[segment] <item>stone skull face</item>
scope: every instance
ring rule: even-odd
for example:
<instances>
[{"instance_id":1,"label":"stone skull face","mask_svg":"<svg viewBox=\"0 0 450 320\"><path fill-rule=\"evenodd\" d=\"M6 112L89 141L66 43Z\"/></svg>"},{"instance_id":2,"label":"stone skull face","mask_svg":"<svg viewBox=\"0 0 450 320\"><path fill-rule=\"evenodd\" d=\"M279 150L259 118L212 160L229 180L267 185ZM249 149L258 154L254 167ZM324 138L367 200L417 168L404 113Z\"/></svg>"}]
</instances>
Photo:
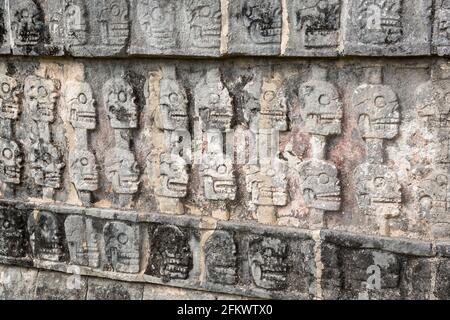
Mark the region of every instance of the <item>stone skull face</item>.
<instances>
[{"instance_id":1,"label":"stone skull face","mask_svg":"<svg viewBox=\"0 0 450 320\"><path fill-rule=\"evenodd\" d=\"M328 211L338 211L341 206L341 191L340 182L338 178L338 171L335 166L328 162L317 160L310 160L301 163L299 170L300 179L305 203L307 207Z\"/></svg>"},{"instance_id":2,"label":"stone skull face","mask_svg":"<svg viewBox=\"0 0 450 320\"><path fill-rule=\"evenodd\" d=\"M0 209L0 256L13 257L17 258L26 256L26 246L27 242L26 233L26 219L20 211L16 209L2 206Z\"/></svg>"},{"instance_id":3,"label":"stone skull face","mask_svg":"<svg viewBox=\"0 0 450 320\"><path fill-rule=\"evenodd\" d=\"M279 43L281 38L282 16L280 4L279 0L249 0L244 2L242 9L242 13L244 25L247 27L251 40L257 44L270 44Z\"/></svg>"},{"instance_id":4,"label":"stone skull face","mask_svg":"<svg viewBox=\"0 0 450 320\"><path fill-rule=\"evenodd\" d=\"M40 9L34 1L30 0L25 0L23 1L12 1L11 6L11 14L12 12L11 23L12 31L14 39L14 44L18 46L29 46L38 44L42 34L44 25L43 21L43 17Z\"/></svg>"},{"instance_id":5,"label":"stone skull face","mask_svg":"<svg viewBox=\"0 0 450 320\"><path fill-rule=\"evenodd\" d=\"M261 288L272 290L281 290L287 286L287 281L288 267L286 262L288 249L287 245L280 240L275 238L263 237L252 241L249 245L249 253L248 257L249 261L251 274L255 284Z\"/></svg>"},{"instance_id":6,"label":"stone skull face","mask_svg":"<svg viewBox=\"0 0 450 320\"><path fill-rule=\"evenodd\" d=\"M156 111L155 120L156 125L159 129L166 130L173 130L188 129L188 119L187 106L188 102L185 90L180 86L176 80L170 79L162 79L160 82L160 102L158 110Z\"/></svg>"},{"instance_id":7,"label":"stone skull face","mask_svg":"<svg viewBox=\"0 0 450 320\"><path fill-rule=\"evenodd\" d=\"M206 274L207 280L211 282L227 285L234 285L237 281L237 268L236 245L232 235L225 231L215 231L208 239L205 243L204 250L205 254Z\"/></svg>"},{"instance_id":8,"label":"stone skull face","mask_svg":"<svg viewBox=\"0 0 450 320\"><path fill-rule=\"evenodd\" d=\"M138 124L138 117L137 106L135 103L135 98L133 90L130 84L120 77L116 77L106 82L103 88L103 97L110 123L112 128L117 129L128 129L137 128Z\"/></svg>"},{"instance_id":9,"label":"stone skull face","mask_svg":"<svg viewBox=\"0 0 450 320\"><path fill-rule=\"evenodd\" d=\"M368 164L366 163L356 168L354 174L356 186L356 195L359 207L364 214L378 214L385 217L396 216L399 214L399 208L402 200L401 187L396 173L387 166L380 164Z\"/></svg>"},{"instance_id":10,"label":"stone skull face","mask_svg":"<svg viewBox=\"0 0 450 320\"><path fill-rule=\"evenodd\" d=\"M157 0L145 1L141 0L138 5L140 9L138 14L144 31L148 34L153 41L155 46L159 48L170 48L174 46L176 42L175 34L176 18L176 1L170 0Z\"/></svg>"},{"instance_id":11,"label":"stone skull face","mask_svg":"<svg viewBox=\"0 0 450 320\"><path fill-rule=\"evenodd\" d=\"M71 180L74 184L77 190L82 191L94 191L98 189L98 172L96 160L95 155L91 152L87 150L75 150L73 154L71 154L70 161L70 176Z\"/></svg>"},{"instance_id":12,"label":"stone skull face","mask_svg":"<svg viewBox=\"0 0 450 320\"><path fill-rule=\"evenodd\" d=\"M224 87L223 83L221 82L219 74L213 75L211 72L206 78L206 82L202 82L196 87L195 104L201 119L202 130L206 131L214 129L223 131L230 129L233 112L232 100L229 94L228 89Z\"/></svg>"},{"instance_id":13,"label":"stone skull face","mask_svg":"<svg viewBox=\"0 0 450 320\"><path fill-rule=\"evenodd\" d=\"M105 225L103 231L105 242L105 248L107 259L113 270L117 272L134 273L139 272L139 264L140 260L138 232L133 227L121 222L110 222Z\"/></svg>"},{"instance_id":14,"label":"stone skull face","mask_svg":"<svg viewBox=\"0 0 450 320\"><path fill-rule=\"evenodd\" d=\"M251 193L251 203L256 205L267 206L284 206L288 203L287 184L287 180L284 171L273 168L270 166L255 166L249 169L250 171L246 178L247 191Z\"/></svg>"},{"instance_id":15,"label":"stone skull face","mask_svg":"<svg viewBox=\"0 0 450 320\"><path fill-rule=\"evenodd\" d=\"M60 158L62 158L58 149L49 143L38 141L32 145L30 154L29 154L33 176L37 185L49 188L59 189L61 187L62 171L65 165Z\"/></svg>"},{"instance_id":16,"label":"stone skull face","mask_svg":"<svg viewBox=\"0 0 450 320\"><path fill-rule=\"evenodd\" d=\"M189 177L188 177L186 161L179 155L175 154L164 153L160 157L160 182L155 191L157 195L170 198L184 198L187 194L187 189Z\"/></svg>"},{"instance_id":17,"label":"stone skull face","mask_svg":"<svg viewBox=\"0 0 450 320\"><path fill-rule=\"evenodd\" d=\"M59 96L59 82L55 80L34 76L29 76L25 81L24 91L26 103L29 109L31 117L34 121L52 123L55 118L55 109Z\"/></svg>"},{"instance_id":18,"label":"stone skull face","mask_svg":"<svg viewBox=\"0 0 450 320\"><path fill-rule=\"evenodd\" d=\"M233 172L234 172L232 160L228 157L226 157L222 154L216 154L207 154L203 162L204 168L202 173L204 184L205 198L212 200L234 200L236 195L237 188Z\"/></svg>"},{"instance_id":19,"label":"stone skull face","mask_svg":"<svg viewBox=\"0 0 450 320\"><path fill-rule=\"evenodd\" d=\"M390 87L382 85L363 85L356 90L354 97L354 105L358 108L357 112L359 129L363 138L391 139L398 135L400 120L399 102L397 96Z\"/></svg>"},{"instance_id":20,"label":"stone skull face","mask_svg":"<svg viewBox=\"0 0 450 320\"><path fill-rule=\"evenodd\" d=\"M22 166L22 160L23 162L22 154L18 146L14 141L7 139L0 138L0 179L3 183L20 184L20 173Z\"/></svg>"},{"instance_id":21,"label":"stone skull face","mask_svg":"<svg viewBox=\"0 0 450 320\"><path fill-rule=\"evenodd\" d=\"M64 20L65 40L73 43L70 44L80 45L86 43L87 39L88 26L86 18L87 12L84 1L82 0L78 0L78 3L76 2L68 4L65 10L64 15Z\"/></svg>"},{"instance_id":22,"label":"stone skull face","mask_svg":"<svg viewBox=\"0 0 450 320\"><path fill-rule=\"evenodd\" d=\"M448 178L446 174L440 173L436 173L438 174L433 174L422 181L418 191L419 214L425 218L438 218L442 214L446 214L448 205L447 196Z\"/></svg>"},{"instance_id":23,"label":"stone skull face","mask_svg":"<svg viewBox=\"0 0 450 320\"><path fill-rule=\"evenodd\" d=\"M279 79L275 78L264 81L262 87L260 100L259 121L259 129L269 129L281 131L285 131L288 129L287 116L287 104L284 89L283 91L282 83Z\"/></svg>"},{"instance_id":24,"label":"stone skull face","mask_svg":"<svg viewBox=\"0 0 450 320\"><path fill-rule=\"evenodd\" d=\"M5 75L0 75L0 119L4 119L17 120L20 110L19 111L20 100L19 102L20 87L15 79Z\"/></svg>"},{"instance_id":25,"label":"stone skull face","mask_svg":"<svg viewBox=\"0 0 450 320\"><path fill-rule=\"evenodd\" d=\"M96 115L95 102L91 86L85 82L68 81L66 89L66 102L69 108L70 112L69 117L70 117L70 121L73 127L83 129L92 130L96 128Z\"/></svg>"},{"instance_id":26,"label":"stone skull face","mask_svg":"<svg viewBox=\"0 0 450 320\"><path fill-rule=\"evenodd\" d=\"M336 87L330 83L323 81L310 81L303 85L300 89L301 104L300 113L305 125L306 131L311 134L324 135L322 136L337 135L341 133L341 123L343 116L343 105Z\"/></svg>"},{"instance_id":27,"label":"stone skull face","mask_svg":"<svg viewBox=\"0 0 450 320\"><path fill-rule=\"evenodd\" d=\"M113 191L119 194L135 194L138 190L140 173L137 162L133 153L127 149L115 148L105 157L106 177L112 183Z\"/></svg>"},{"instance_id":28,"label":"stone skull face","mask_svg":"<svg viewBox=\"0 0 450 320\"><path fill-rule=\"evenodd\" d=\"M192 254L187 233L175 226L165 225L166 226L161 226L156 229L151 240L151 250L149 268L147 271L156 276L163 278L164 281L168 281L172 279L181 279L183 280L188 278L189 272L192 267Z\"/></svg>"},{"instance_id":29,"label":"stone skull face","mask_svg":"<svg viewBox=\"0 0 450 320\"><path fill-rule=\"evenodd\" d=\"M40 211L36 217L33 212L29 215L28 226L32 248L35 257L51 261L61 261L64 256L63 237L63 233L61 232L59 223L56 217L53 213L45 211Z\"/></svg>"},{"instance_id":30,"label":"stone skull face","mask_svg":"<svg viewBox=\"0 0 450 320\"><path fill-rule=\"evenodd\" d=\"M106 2L100 13L99 20L102 23L101 28L103 42L107 44L120 46L124 44L129 36L129 20L128 22L129 10L128 1L120 0L112 0Z\"/></svg>"},{"instance_id":31,"label":"stone skull face","mask_svg":"<svg viewBox=\"0 0 450 320\"><path fill-rule=\"evenodd\" d=\"M189 23L194 45L198 47L213 47L215 48L220 46L221 28L221 14L220 1L214 0L215 1L205 0L192 0L188 2L188 8L190 16Z\"/></svg>"}]
</instances>

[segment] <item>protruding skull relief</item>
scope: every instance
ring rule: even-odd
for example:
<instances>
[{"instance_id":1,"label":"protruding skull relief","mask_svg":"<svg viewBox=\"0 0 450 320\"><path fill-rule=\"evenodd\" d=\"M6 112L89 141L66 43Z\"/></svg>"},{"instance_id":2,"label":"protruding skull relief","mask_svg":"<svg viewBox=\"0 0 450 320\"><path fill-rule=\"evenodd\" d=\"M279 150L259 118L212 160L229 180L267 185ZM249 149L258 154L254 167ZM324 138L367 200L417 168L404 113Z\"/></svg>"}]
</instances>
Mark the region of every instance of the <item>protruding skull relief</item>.
<instances>
[{"instance_id":1,"label":"protruding skull relief","mask_svg":"<svg viewBox=\"0 0 450 320\"><path fill-rule=\"evenodd\" d=\"M20 101L19 96L21 88L15 79L11 77L4 75L0 75L0 119L4 119L17 120L20 112Z\"/></svg>"},{"instance_id":2,"label":"protruding skull relief","mask_svg":"<svg viewBox=\"0 0 450 320\"><path fill-rule=\"evenodd\" d=\"M403 36L402 10L403 0L364 0L362 1L358 1L355 8L359 34L358 39L364 43L377 44L381 45L397 43L402 40Z\"/></svg>"},{"instance_id":3,"label":"protruding skull relief","mask_svg":"<svg viewBox=\"0 0 450 320\"><path fill-rule=\"evenodd\" d=\"M276 238L262 237L251 241L249 244L249 251L248 256L251 274L255 285L261 288L272 290L283 290L287 285L288 266L286 262L288 254L288 245L281 240Z\"/></svg>"},{"instance_id":4,"label":"protruding skull relief","mask_svg":"<svg viewBox=\"0 0 450 320\"><path fill-rule=\"evenodd\" d=\"M195 105L196 113L200 116L202 131L214 130L225 131L230 128L233 115L232 99L227 88L222 83L219 69L213 69L208 71L206 77L195 87Z\"/></svg>"},{"instance_id":5,"label":"protruding skull relief","mask_svg":"<svg viewBox=\"0 0 450 320\"><path fill-rule=\"evenodd\" d=\"M72 81L68 81L66 85L66 104L68 105L70 112L69 116L72 126L77 129L83 129L92 130L96 128L96 112L95 105L96 101L94 100L92 88L88 83L84 82Z\"/></svg>"},{"instance_id":6,"label":"protruding skull relief","mask_svg":"<svg viewBox=\"0 0 450 320\"><path fill-rule=\"evenodd\" d=\"M189 19L188 21L191 33L191 39L194 45L194 46L202 48L216 48L220 47L221 27L221 7L220 0L188 0L186 4L188 9Z\"/></svg>"},{"instance_id":7,"label":"protruding skull relief","mask_svg":"<svg viewBox=\"0 0 450 320\"><path fill-rule=\"evenodd\" d=\"M23 160L21 151L18 146L13 140L0 138L0 180L4 183L19 184L21 179L21 174L22 162Z\"/></svg>"},{"instance_id":8,"label":"protruding skull relief","mask_svg":"<svg viewBox=\"0 0 450 320\"><path fill-rule=\"evenodd\" d=\"M160 96L159 107L155 113L155 123L158 128L162 130L179 130L188 129L189 122L187 109L188 101L185 90L174 78L166 77L160 80Z\"/></svg>"},{"instance_id":9,"label":"protruding skull relief","mask_svg":"<svg viewBox=\"0 0 450 320\"><path fill-rule=\"evenodd\" d=\"M123 46L126 42L129 36L130 31L129 14L129 5L128 0L110 0L104 2L104 6L101 10L99 17L99 21L101 24L101 30L102 40L103 44L107 45L116 46Z\"/></svg>"},{"instance_id":10,"label":"protruding skull relief","mask_svg":"<svg viewBox=\"0 0 450 320\"><path fill-rule=\"evenodd\" d=\"M156 228L150 240L150 254L148 267L145 273L154 276L161 278L165 281L169 281L175 279L179 279L183 280L188 278L190 270L192 269L192 252L189 243L189 238L188 233L176 226L168 225L164 225Z\"/></svg>"},{"instance_id":11,"label":"protruding skull relief","mask_svg":"<svg viewBox=\"0 0 450 320\"><path fill-rule=\"evenodd\" d=\"M53 261L61 261L65 258L64 247L64 234L62 230L62 227L56 216L52 213L47 211L42 211L36 214L33 212L29 215L28 224L28 228L32 250L34 257L44 260Z\"/></svg>"},{"instance_id":12,"label":"protruding skull relief","mask_svg":"<svg viewBox=\"0 0 450 320\"><path fill-rule=\"evenodd\" d=\"M11 1L10 5L11 23L12 34L15 46L30 46L37 45L41 39L43 33L44 23L44 18L42 10L35 1L29 0L25 0L23 1Z\"/></svg>"},{"instance_id":13,"label":"protruding skull relief","mask_svg":"<svg viewBox=\"0 0 450 320\"><path fill-rule=\"evenodd\" d=\"M85 150L80 150L76 149L70 156L70 168L69 172L71 180L75 186L76 189L80 191L94 191L98 189L98 173L97 164L95 156L91 151Z\"/></svg>"},{"instance_id":14,"label":"protruding skull relief","mask_svg":"<svg viewBox=\"0 0 450 320\"><path fill-rule=\"evenodd\" d=\"M31 164L31 171L36 184L48 188L58 189L61 187L62 173L62 169L66 166L62 160L62 157L58 149L52 144L37 140L39 141L34 142L29 153L29 161Z\"/></svg>"},{"instance_id":15,"label":"protruding skull relief","mask_svg":"<svg viewBox=\"0 0 450 320\"><path fill-rule=\"evenodd\" d=\"M332 163L324 161L312 159L301 163L299 166L300 181L305 203L307 207L327 211L338 211L341 206L341 189L340 182L338 178L338 170Z\"/></svg>"},{"instance_id":16,"label":"protruding skull relief","mask_svg":"<svg viewBox=\"0 0 450 320\"><path fill-rule=\"evenodd\" d=\"M236 252L237 254L236 246L233 235L226 231L216 231L206 240L204 247L206 270L206 278L208 282L211 282L226 285L234 285L237 281L238 276L237 273L237 259Z\"/></svg>"},{"instance_id":17,"label":"protruding skull relief","mask_svg":"<svg viewBox=\"0 0 450 320\"><path fill-rule=\"evenodd\" d=\"M106 109L110 122L112 128L117 129L130 129L137 128L138 124L138 113L137 106L135 102L135 97L132 86L125 80L119 77L115 77L107 81L103 87L103 97Z\"/></svg>"},{"instance_id":18,"label":"protruding skull relief","mask_svg":"<svg viewBox=\"0 0 450 320\"><path fill-rule=\"evenodd\" d=\"M203 157L201 168L201 174L203 178L205 197L210 200L235 200L237 188L234 173L233 160L223 152L223 141L222 134L219 132L215 134L209 133L207 151Z\"/></svg>"},{"instance_id":19,"label":"protruding skull relief","mask_svg":"<svg viewBox=\"0 0 450 320\"><path fill-rule=\"evenodd\" d=\"M376 215L387 218L397 217L400 213L401 201L402 201L401 186L398 180L397 174L386 165L365 163L356 168L354 174L356 190L356 196L359 208L362 213L368 215Z\"/></svg>"},{"instance_id":20,"label":"protruding skull relief","mask_svg":"<svg viewBox=\"0 0 450 320\"><path fill-rule=\"evenodd\" d=\"M25 256L27 252L27 234L26 230L27 222L25 217L22 211L10 207L0 206L0 256L19 258Z\"/></svg>"},{"instance_id":21,"label":"protruding skull relief","mask_svg":"<svg viewBox=\"0 0 450 320\"><path fill-rule=\"evenodd\" d=\"M397 136L399 131L400 117L400 110L398 98L395 92L388 86L381 84L381 68L373 71L380 74L374 75L376 78L376 83L370 84L364 84L356 89L353 96L353 104L357 109L357 116L359 129L362 137L366 139L368 138L385 139L391 139Z\"/></svg>"},{"instance_id":22,"label":"protruding skull relief","mask_svg":"<svg viewBox=\"0 0 450 320\"><path fill-rule=\"evenodd\" d=\"M152 44L153 45L160 49L169 49L175 47L176 43L177 9L177 1L171 0L139 0L138 5L138 17L140 25L146 36L148 36Z\"/></svg>"},{"instance_id":23,"label":"protruding skull relief","mask_svg":"<svg viewBox=\"0 0 450 320\"><path fill-rule=\"evenodd\" d=\"M100 255L99 244L100 238L93 228L92 220L90 219L79 216L68 216L65 221L65 231L70 257L70 263L77 265L88 266L96 268L99 267L100 260Z\"/></svg>"},{"instance_id":24,"label":"protruding skull relief","mask_svg":"<svg viewBox=\"0 0 450 320\"><path fill-rule=\"evenodd\" d=\"M103 231L105 246L105 251L108 262L113 271L127 273L138 273L140 265L140 250L139 245L140 241L139 236L139 228L131 226L121 222L110 222L105 225Z\"/></svg>"},{"instance_id":25,"label":"protruding skull relief","mask_svg":"<svg viewBox=\"0 0 450 320\"><path fill-rule=\"evenodd\" d=\"M175 198L184 198L187 194L187 189L189 178L187 170L187 164L184 158L177 154L171 153L164 153L160 155L159 172L160 173L159 182L156 186L155 190L155 194L162 197Z\"/></svg>"},{"instance_id":26,"label":"protruding skull relief","mask_svg":"<svg viewBox=\"0 0 450 320\"><path fill-rule=\"evenodd\" d=\"M278 167L266 166L251 166L246 177L246 182L247 190L251 195L251 205L270 206L283 206L287 205L288 199L287 178L283 166Z\"/></svg>"},{"instance_id":27,"label":"protruding skull relief","mask_svg":"<svg viewBox=\"0 0 450 320\"><path fill-rule=\"evenodd\" d=\"M86 44L88 35L88 23L87 16L88 14L84 0L60 0L60 3L54 4L60 6L58 11L52 13L50 17L49 28L51 34L53 38L65 43L72 45L79 45Z\"/></svg>"},{"instance_id":28,"label":"protruding skull relief","mask_svg":"<svg viewBox=\"0 0 450 320\"><path fill-rule=\"evenodd\" d=\"M282 18L282 12L281 5L279 0L243 0L242 10L243 24L247 27L250 38L255 44L278 44L281 40Z\"/></svg>"},{"instance_id":29,"label":"protruding skull relief","mask_svg":"<svg viewBox=\"0 0 450 320\"><path fill-rule=\"evenodd\" d=\"M433 173L422 181L418 189L418 193L419 215L424 218L432 219L439 218L439 216L447 213L448 203L448 175L441 173Z\"/></svg>"},{"instance_id":30,"label":"protruding skull relief","mask_svg":"<svg viewBox=\"0 0 450 320\"><path fill-rule=\"evenodd\" d=\"M326 81L326 70L313 70L313 79L305 83L300 87L299 92L301 106L299 111L304 122L305 129L308 133L325 136L333 135L337 135L341 133L343 113L343 105L338 90L333 84ZM323 71L322 75L318 74Z\"/></svg>"},{"instance_id":31,"label":"protruding skull relief","mask_svg":"<svg viewBox=\"0 0 450 320\"><path fill-rule=\"evenodd\" d=\"M55 119L55 108L60 95L59 91L60 87L59 81L51 79L44 78L37 76L30 76L26 78L24 87L25 101L29 109L31 117L34 121L52 123Z\"/></svg>"},{"instance_id":32,"label":"protruding skull relief","mask_svg":"<svg viewBox=\"0 0 450 320\"><path fill-rule=\"evenodd\" d=\"M298 30L302 31L304 39L305 47L317 48L330 47L334 47L338 45L339 38L340 20L341 0L306 0L301 2L301 6L296 13L296 24Z\"/></svg>"},{"instance_id":33,"label":"protruding skull relief","mask_svg":"<svg viewBox=\"0 0 450 320\"><path fill-rule=\"evenodd\" d=\"M135 194L138 190L140 173L137 162L133 153L127 149L113 148L105 157L106 178L111 182L114 192L121 194Z\"/></svg>"}]
</instances>

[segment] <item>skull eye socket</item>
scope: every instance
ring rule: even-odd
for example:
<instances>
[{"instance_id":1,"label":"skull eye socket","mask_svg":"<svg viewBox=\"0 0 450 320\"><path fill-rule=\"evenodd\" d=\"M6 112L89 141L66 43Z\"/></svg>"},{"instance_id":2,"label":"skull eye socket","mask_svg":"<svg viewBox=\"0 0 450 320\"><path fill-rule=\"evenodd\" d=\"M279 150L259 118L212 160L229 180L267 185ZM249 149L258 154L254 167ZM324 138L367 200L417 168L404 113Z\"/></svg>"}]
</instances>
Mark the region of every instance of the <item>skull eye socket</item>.
<instances>
[{"instance_id":1,"label":"skull eye socket","mask_svg":"<svg viewBox=\"0 0 450 320\"><path fill-rule=\"evenodd\" d=\"M80 159L80 162L82 166L87 166L89 162L87 158L85 157L84 157Z\"/></svg>"},{"instance_id":2,"label":"skull eye socket","mask_svg":"<svg viewBox=\"0 0 450 320\"><path fill-rule=\"evenodd\" d=\"M381 177L376 177L374 181L375 187L380 188L384 186L385 182L385 178Z\"/></svg>"},{"instance_id":3,"label":"skull eye socket","mask_svg":"<svg viewBox=\"0 0 450 320\"><path fill-rule=\"evenodd\" d=\"M328 175L324 173L323 173L319 175L319 183L324 184L325 184L329 183L330 179Z\"/></svg>"},{"instance_id":4,"label":"skull eye socket","mask_svg":"<svg viewBox=\"0 0 450 320\"><path fill-rule=\"evenodd\" d=\"M78 97L78 101L82 104L86 104L87 102L87 98L85 94L84 93L80 93Z\"/></svg>"},{"instance_id":5,"label":"skull eye socket","mask_svg":"<svg viewBox=\"0 0 450 320\"><path fill-rule=\"evenodd\" d=\"M12 159L13 155L13 151L11 150L12 149L7 148L3 149L2 153L3 157L9 160Z\"/></svg>"},{"instance_id":6,"label":"skull eye socket","mask_svg":"<svg viewBox=\"0 0 450 320\"><path fill-rule=\"evenodd\" d=\"M24 18L29 18L30 16L29 11L27 9L23 9L21 12L21 17Z\"/></svg>"},{"instance_id":7,"label":"skull eye socket","mask_svg":"<svg viewBox=\"0 0 450 320\"><path fill-rule=\"evenodd\" d=\"M209 17L211 13L211 8L208 6L205 6L201 7L199 11L200 15L200 16L205 17Z\"/></svg>"},{"instance_id":8,"label":"skull eye socket","mask_svg":"<svg viewBox=\"0 0 450 320\"><path fill-rule=\"evenodd\" d=\"M111 8L111 14L116 17L120 15L121 11L119 6L117 5L113 5Z\"/></svg>"},{"instance_id":9,"label":"skull eye socket","mask_svg":"<svg viewBox=\"0 0 450 320\"><path fill-rule=\"evenodd\" d=\"M38 88L38 92L40 96L47 96L48 94L47 89L43 86L41 86Z\"/></svg>"},{"instance_id":10,"label":"skull eye socket","mask_svg":"<svg viewBox=\"0 0 450 320\"><path fill-rule=\"evenodd\" d=\"M221 165L219 165L217 169L217 172L220 174L225 174L227 170L226 166L223 164Z\"/></svg>"},{"instance_id":11,"label":"skull eye socket","mask_svg":"<svg viewBox=\"0 0 450 320\"><path fill-rule=\"evenodd\" d=\"M156 9L155 7L151 13L152 18L157 20L161 18L163 15L163 10L162 12L161 8L157 7Z\"/></svg>"},{"instance_id":12,"label":"skull eye socket","mask_svg":"<svg viewBox=\"0 0 450 320\"><path fill-rule=\"evenodd\" d=\"M123 245L125 245L128 241L128 237L125 233L121 233L117 236L119 237L117 238L119 243Z\"/></svg>"},{"instance_id":13,"label":"skull eye socket","mask_svg":"<svg viewBox=\"0 0 450 320\"><path fill-rule=\"evenodd\" d=\"M450 92L445 94L445 99L444 97L445 101L445 102L449 103L450 101Z\"/></svg>"},{"instance_id":14,"label":"skull eye socket","mask_svg":"<svg viewBox=\"0 0 450 320\"><path fill-rule=\"evenodd\" d=\"M322 105L329 105L331 103L330 98L328 95L324 94L322 94L319 98L319 103Z\"/></svg>"},{"instance_id":15,"label":"skull eye socket","mask_svg":"<svg viewBox=\"0 0 450 320\"><path fill-rule=\"evenodd\" d=\"M127 96L125 92L124 91L120 91L118 95L118 100L123 103L127 101Z\"/></svg>"},{"instance_id":16,"label":"skull eye socket","mask_svg":"<svg viewBox=\"0 0 450 320\"><path fill-rule=\"evenodd\" d=\"M384 97L383 96L379 96L375 98L374 101L375 106L379 108L384 108L386 105L386 101Z\"/></svg>"},{"instance_id":17,"label":"skull eye socket","mask_svg":"<svg viewBox=\"0 0 450 320\"><path fill-rule=\"evenodd\" d=\"M11 89L10 85L7 83L2 83L1 88L3 93L9 93Z\"/></svg>"},{"instance_id":18,"label":"skull eye socket","mask_svg":"<svg viewBox=\"0 0 450 320\"><path fill-rule=\"evenodd\" d=\"M220 100L220 96L217 94L211 94L210 97L210 102L214 104L218 103Z\"/></svg>"},{"instance_id":19,"label":"skull eye socket","mask_svg":"<svg viewBox=\"0 0 450 320\"><path fill-rule=\"evenodd\" d=\"M178 103L180 99L179 98L178 94L176 93L172 93L170 94L169 95L169 101L172 103Z\"/></svg>"},{"instance_id":20,"label":"skull eye socket","mask_svg":"<svg viewBox=\"0 0 450 320\"><path fill-rule=\"evenodd\" d=\"M323 10L327 8L328 8L328 2L324 0L322 0L317 4L317 8L321 9L319 10Z\"/></svg>"},{"instance_id":21,"label":"skull eye socket","mask_svg":"<svg viewBox=\"0 0 450 320\"><path fill-rule=\"evenodd\" d=\"M264 93L264 100L269 102L273 100L275 97L275 92L270 90Z\"/></svg>"}]
</instances>

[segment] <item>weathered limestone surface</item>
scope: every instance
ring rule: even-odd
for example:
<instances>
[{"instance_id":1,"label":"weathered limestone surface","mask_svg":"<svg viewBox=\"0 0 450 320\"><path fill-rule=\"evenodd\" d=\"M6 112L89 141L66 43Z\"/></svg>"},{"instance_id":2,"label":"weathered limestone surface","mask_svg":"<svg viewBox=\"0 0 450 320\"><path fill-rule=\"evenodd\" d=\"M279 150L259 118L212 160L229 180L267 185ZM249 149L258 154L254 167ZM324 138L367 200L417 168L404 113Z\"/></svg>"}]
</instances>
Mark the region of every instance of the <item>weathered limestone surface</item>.
<instances>
[{"instance_id":1,"label":"weathered limestone surface","mask_svg":"<svg viewBox=\"0 0 450 320\"><path fill-rule=\"evenodd\" d=\"M450 299L450 62L444 57L450 53L450 1L407 0L182 0L1 0L0 13L0 299L210 299L247 298L292 299Z\"/></svg>"}]
</instances>

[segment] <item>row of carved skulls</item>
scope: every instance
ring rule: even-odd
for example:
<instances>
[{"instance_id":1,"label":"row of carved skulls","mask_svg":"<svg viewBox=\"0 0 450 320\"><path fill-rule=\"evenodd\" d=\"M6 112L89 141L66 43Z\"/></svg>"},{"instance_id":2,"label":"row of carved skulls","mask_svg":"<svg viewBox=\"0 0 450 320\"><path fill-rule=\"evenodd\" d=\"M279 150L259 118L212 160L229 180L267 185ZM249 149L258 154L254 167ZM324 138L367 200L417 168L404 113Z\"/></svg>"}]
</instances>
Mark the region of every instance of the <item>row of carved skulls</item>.
<instances>
[{"instance_id":1,"label":"row of carved skulls","mask_svg":"<svg viewBox=\"0 0 450 320\"><path fill-rule=\"evenodd\" d=\"M79 216L68 216L63 223L53 212L42 211L37 214L33 213L26 219L25 215L14 209L3 207L0 210L0 255L15 258L26 257L29 243L32 250L33 257L47 261L62 262L68 258L71 264L96 268L101 268L103 256L106 260L105 268L124 273L138 273L140 269L140 235L139 228L124 222L108 222L99 227L92 219ZM193 253L188 231L173 225L161 225L154 229L151 234L149 263L144 273L168 281L176 279L184 280L188 278L192 268ZM253 281L260 288L279 290L287 286L288 265L287 260L289 246L280 239L269 237L254 237L249 243L248 260ZM214 232L207 237L203 247L205 259L207 281L224 285L235 285L239 279L238 272L237 246L233 233L224 230ZM101 228L102 232L98 233L97 228ZM67 248L69 256L65 257Z\"/></svg>"}]
</instances>

